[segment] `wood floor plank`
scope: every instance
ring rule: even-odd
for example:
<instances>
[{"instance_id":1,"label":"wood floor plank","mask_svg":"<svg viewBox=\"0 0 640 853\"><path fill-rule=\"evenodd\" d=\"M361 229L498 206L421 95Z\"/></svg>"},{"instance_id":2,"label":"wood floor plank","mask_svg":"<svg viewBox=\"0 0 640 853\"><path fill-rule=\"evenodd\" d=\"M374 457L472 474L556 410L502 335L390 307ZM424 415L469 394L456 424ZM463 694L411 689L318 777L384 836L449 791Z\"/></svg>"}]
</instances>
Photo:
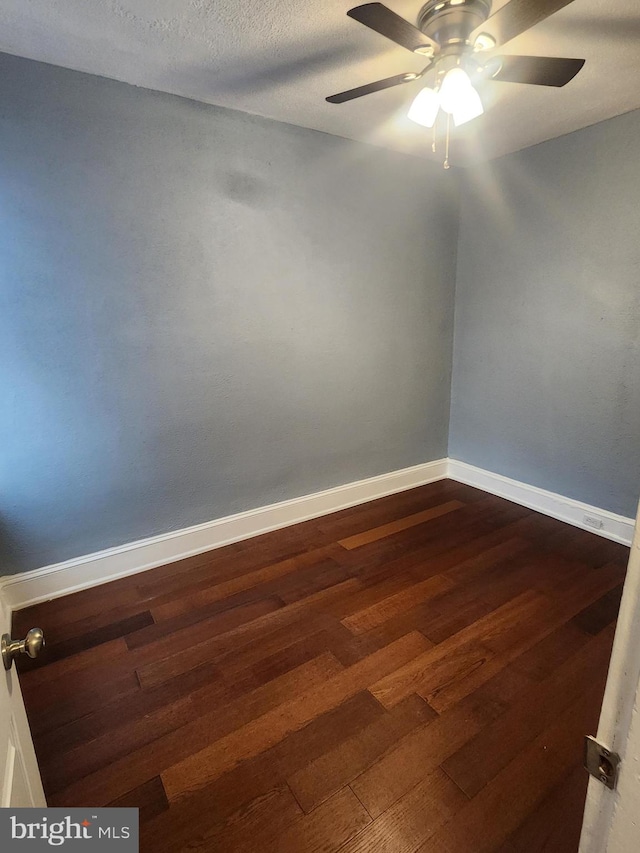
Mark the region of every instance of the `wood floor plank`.
<instances>
[{"instance_id":1,"label":"wood floor plank","mask_svg":"<svg viewBox=\"0 0 640 853\"><path fill-rule=\"evenodd\" d=\"M190 585L184 595L184 583L176 590L166 593L163 600L158 602L154 598L153 611L156 619L160 621L173 618L203 606L227 599L237 594L259 587L302 569L321 565L329 561L336 546L332 545L301 554L281 561L269 564L219 583L212 582L210 578L199 582L196 590Z\"/></svg>"},{"instance_id":2,"label":"wood floor plank","mask_svg":"<svg viewBox=\"0 0 640 853\"><path fill-rule=\"evenodd\" d=\"M283 606L282 600L275 595L245 604L235 604L218 612L215 606L192 611L169 620L158 622L130 633L126 638L128 649L133 650L148 645L165 641L166 646L174 650L178 648L186 650L192 645L220 634L224 634L237 627L250 622L259 617L279 609Z\"/></svg>"},{"instance_id":3,"label":"wood floor plank","mask_svg":"<svg viewBox=\"0 0 640 853\"><path fill-rule=\"evenodd\" d=\"M332 636L330 647L336 656L344 665L349 666L407 634L416 631L421 633L420 604L417 607L386 622L381 625L362 634L354 635L340 622L335 620L328 630ZM425 637L425 649L434 645Z\"/></svg>"},{"instance_id":4,"label":"wood floor plank","mask_svg":"<svg viewBox=\"0 0 640 853\"><path fill-rule=\"evenodd\" d=\"M46 704L46 698L42 696L42 689L50 693L52 683L58 683L66 676L75 680L79 672L83 670L93 678L96 668L105 663L113 662L115 659L128 657L129 651L124 637L101 644L49 663L45 669L39 668L25 670L21 664L19 668L22 691L24 695L29 695L30 701L37 702L39 697ZM70 685L66 684L64 688L64 696L68 695Z\"/></svg>"},{"instance_id":5,"label":"wood floor plank","mask_svg":"<svg viewBox=\"0 0 640 853\"><path fill-rule=\"evenodd\" d=\"M598 674L595 679L595 685L603 692L606 670L610 656L613 636L600 634L561 665L544 682L532 684L501 717L484 728L481 733L469 741L441 765L444 770L469 797L473 797L547 726L552 724L557 715L568 705L578 700L594 683L594 672Z\"/></svg>"},{"instance_id":6,"label":"wood floor plank","mask_svg":"<svg viewBox=\"0 0 640 853\"><path fill-rule=\"evenodd\" d=\"M109 808L139 808L139 826L143 825L169 809L169 804L160 777L157 776L108 804Z\"/></svg>"},{"instance_id":7,"label":"wood floor plank","mask_svg":"<svg viewBox=\"0 0 640 853\"><path fill-rule=\"evenodd\" d=\"M134 671L101 685L90 683L79 686L77 690L72 690L65 693L60 691L57 699L53 699L42 708L32 710L31 698L27 700L27 709L32 735L37 736L45 732L49 732L92 713L111 701L133 699L139 694L140 685Z\"/></svg>"},{"instance_id":8,"label":"wood floor plank","mask_svg":"<svg viewBox=\"0 0 640 853\"><path fill-rule=\"evenodd\" d=\"M210 696L202 690L190 696L195 712L193 718L184 725L136 749L126 756L115 760L107 767L95 771L59 791L51 791L50 804L63 803L67 805L87 805L93 803L105 803L120 796L128 790L137 786L216 741L246 726L256 715L259 719L271 710L277 711L282 701L291 698L307 688L313 689L314 685L323 687L327 679L344 668L327 652L322 658L308 663L221 707L211 706Z\"/></svg>"},{"instance_id":9,"label":"wood floor plank","mask_svg":"<svg viewBox=\"0 0 640 853\"><path fill-rule=\"evenodd\" d=\"M355 535L441 504L447 501L456 499L465 503L473 500L468 489L460 488L462 484L455 484L451 481L442 480L429 485L391 496L379 499L326 516L317 520L318 529L325 534L333 542Z\"/></svg>"},{"instance_id":10,"label":"wood floor plank","mask_svg":"<svg viewBox=\"0 0 640 853\"><path fill-rule=\"evenodd\" d=\"M445 642L438 645L373 684L370 688L371 692L385 707L390 708L409 695L414 692L427 698L437 695L457 676L461 674L460 659L466 660L472 670L486 662L492 655L487 643L511 626L520 624L526 616L542 614L546 604L542 597L527 592L464 629ZM464 673L469 670L464 666Z\"/></svg>"},{"instance_id":11,"label":"wood floor plank","mask_svg":"<svg viewBox=\"0 0 640 853\"><path fill-rule=\"evenodd\" d=\"M384 601L390 596L407 589L415 584L415 579L409 572L396 571L394 566L390 571L386 568L375 573L374 577L369 577L365 583L359 582L353 589L350 594L339 598L324 608L326 612L340 619L346 618L350 615Z\"/></svg>"},{"instance_id":12,"label":"wood floor plank","mask_svg":"<svg viewBox=\"0 0 640 853\"><path fill-rule=\"evenodd\" d=\"M518 681L516 690L513 689L513 674L504 670L474 693L434 720L401 739L397 745L351 782L351 786L372 817L377 817L399 798L417 784L451 755L492 721L501 715L519 692L523 682Z\"/></svg>"},{"instance_id":13,"label":"wood floor plank","mask_svg":"<svg viewBox=\"0 0 640 853\"><path fill-rule=\"evenodd\" d=\"M538 808L512 833L504 844L495 853L523 853L527 851L544 851L544 853L574 853L578 850L582 824L583 810L589 777L582 764L578 764L547 796Z\"/></svg>"},{"instance_id":14,"label":"wood floor plank","mask_svg":"<svg viewBox=\"0 0 640 853\"><path fill-rule=\"evenodd\" d=\"M144 698L144 693L126 704L114 722L105 723L105 716L113 717L114 709L101 713L98 721L91 720L94 737L86 735L78 742L78 733L87 732L87 723L83 718L69 727L75 737L76 745L60 754L62 749L59 731L54 732L50 744L62 758L47 771L45 782L49 791L54 792L70 784L74 778L86 776L151 741L184 726L192 720L210 712L217 703L225 709L212 724L212 731L222 732L222 720L231 718L227 728L294 696L301 690L320 682L344 669L330 653L324 652L302 665L290 660L284 672L278 678L272 671L271 680L234 702L225 701L232 697L218 679L197 689L192 686L186 695L181 690L174 701L167 701L156 706L147 700L134 716L131 709L136 707L135 699Z\"/></svg>"},{"instance_id":15,"label":"wood floor plank","mask_svg":"<svg viewBox=\"0 0 640 853\"><path fill-rule=\"evenodd\" d=\"M61 790L75 781L113 763L120 758L170 732L176 731L195 716L192 698L187 696L127 724L108 729L102 734L90 741L81 744L59 755L60 760L43 768L43 782L51 793Z\"/></svg>"},{"instance_id":16,"label":"wood floor plank","mask_svg":"<svg viewBox=\"0 0 640 853\"><path fill-rule=\"evenodd\" d=\"M570 621L562 624L528 650L517 657L511 665L532 680L540 682L548 676L553 670L585 645L590 637Z\"/></svg>"},{"instance_id":17,"label":"wood floor plank","mask_svg":"<svg viewBox=\"0 0 640 853\"><path fill-rule=\"evenodd\" d=\"M348 740L386 713L368 692L361 692L338 707L319 717L303 729L289 735L269 750L252 760L248 761L201 789L180 800L179 808L172 808L152 822L146 833L149 849L161 849L166 838L171 838L177 850L191 842L192 828L204 820L207 825L214 826L222 823L246 804L265 796L275 787L283 787L288 778L335 746L341 739Z\"/></svg>"},{"instance_id":18,"label":"wood floor plank","mask_svg":"<svg viewBox=\"0 0 640 853\"><path fill-rule=\"evenodd\" d=\"M467 853L470 849L481 853L488 853L503 843L572 768L586 732L591 730L597 715L602 690L599 685L594 685L573 704L556 716L555 720L471 800L424 845L419 849L419 853L430 851L446 851L450 853ZM481 825L483 832L477 832Z\"/></svg>"},{"instance_id":19,"label":"wood floor plank","mask_svg":"<svg viewBox=\"0 0 640 853\"><path fill-rule=\"evenodd\" d=\"M342 620L343 625L355 634L360 634L377 627L389 620L410 609L420 602L426 601L452 588L453 583L442 575L437 575L409 587L350 615Z\"/></svg>"},{"instance_id":20,"label":"wood floor plank","mask_svg":"<svg viewBox=\"0 0 640 853\"><path fill-rule=\"evenodd\" d=\"M523 516L522 509L512 504L505 507L496 505L493 500L483 500L474 505L466 505L433 521L410 528L402 532L360 547L353 552L351 559L358 562L363 573L375 567L403 558L410 561L427 559L436 557L490 533L503 526L507 526Z\"/></svg>"},{"instance_id":21,"label":"wood floor plank","mask_svg":"<svg viewBox=\"0 0 640 853\"><path fill-rule=\"evenodd\" d=\"M455 582L455 586L447 593L433 600L431 607L426 609L423 632L437 645L482 618L520 594L531 590L536 571L530 560L535 548L524 539L512 538L479 554L476 559L463 561L464 573L449 571L444 575Z\"/></svg>"},{"instance_id":22,"label":"wood floor plank","mask_svg":"<svg viewBox=\"0 0 640 853\"><path fill-rule=\"evenodd\" d=\"M78 695L81 704L85 696L83 688L85 684L94 689L96 684L100 685L96 695L109 693L109 685L134 676L144 686L151 686L210 662L214 653L222 653L249 641L249 637L260 634L266 626L273 627L301 617L299 611L305 608L301 601L285 607L281 603L266 601L242 608L237 612L223 613L192 628L181 628L156 640L132 644L136 647L127 653L101 657L92 667L83 667L79 670L69 667L58 677L48 679L46 691L40 686L34 692L33 703L44 708L59 704L60 697L73 698ZM324 591L318 595L334 596L341 585ZM30 691L30 678L38 673L27 674L26 692ZM52 665L55 669L64 662L60 661ZM158 676L154 671L154 664L158 665ZM152 672L147 680L147 669Z\"/></svg>"},{"instance_id":23,"label":"wood floor plank","mask_svg":"<svg viewBox=\"0 0 640 853\"><path fill-rule=\"evenodd\" d=\"M617 619L624 584L621 583L606 593L600 598L573 617L572 622L582 630L590 634L597 634Z\"/></svg>"},{"instance_id":24,"label":"wood floor plank","mask_svg":"<svg viewBox=\"0 0 640 853\"><path fill-rule=\"evenodd\" d=\"M145 838L141 847L141 852L148 851L152 853L173 853L177 850L202 851L234 851L234 853L252 853L256 848L256 840L260 838L260 843L278 835L283 830L293 825L301 815L301 810L287 786L281 785L272 787L268 792L257 797L226 817L223 821L213 823L207 816L207 811L193 817L185 833L161 837L155 836L151 845L151 838Z\"/></svg>"},{"instance_id":25,"label":"wood floor plank","mask_svg":"<svg viewBox=\"0 0 640 853\"><path fill-rule=\"evenodd\" d=\"M551 633L564 621L570 618L588 601L592 601L605 590L612 588L618 580L618 567L611 566L599 570L591 575L586 574L577 585L553 600L546 597L547 605L541 612L523 612L521 620L516 624L503 626L493 634L483 636L482 642L494 652L493 657L488 657L485 664L472 670L463 677L438 687L437 696L429 691L429 685L421 693L440 713L476 689L494 674Z\"/></svg>"},{"instance_id":26,"label":"wood floor plank","mask_svg":"<svg viewBox=\"0 0 640 853\"><path fill-rule=\"evenodd\" d=\"M45 602L14 612L12 622L15 635L23 635L34 624L39 625L46 622L48 629L55 631L57 627L91 617L107 609L117 611L123 607L132 606L137 607L140 603L140 595L131 583L131 578L126 578L56 599L56 604L53 608L50 602ZM105 607L106 600L110 604Z\"/></svg>"},{"instance_id":27,"label":"wood floor plank","mask_svg":"<svg viewBox=\"0 0 640 853\"><path fill-rule=\"evenodd\" d=\"M137 683L135 693L128 693L122 696L114 695L87 713L76 715L68 721L38 734L35 738L38 755L51 760L81 744L86 744L116 728L147 717L189 695L204 685L216 684L217 690L216 704L225 707L240 696L251 691L257 686L251 676L247 679L238 674L232 684L227 683L215 665L190 671L168 683L142 690Z\"/></svg>"},{"instance_id":28,"label":"wood floor plank","mask_svg":"<svg viewBox=\"0 0 640 853\"><path fill-rule=\"evenodd\" d=\"M459 560L445 572L446 576L457 584L469 584L479 579L485 582L487 572L504 561L511 561L516 557L528 551L532 546L530 541L522 537L512 535L506 536L507 532L513 534L513 526L511 525L501 533L507 537L494 543L496 534L488 534L489 547L480 546L476 543L471 555L466 559Z\"/></svg>"},{"instance_id":29,"label":"wood floor plank","mask_svg":"<svg viewBox=\"0 0 640 853\"><path fill-rule=\"evenodd\" d=\"M305 636L301 633L303 649L295 649L296 655L287 655L286 660L268 659L273 649L289 652L299 634L294 632L288 639L288 645L283 646L279 635L277 643L269 644L270 635L266 635L264 642L249 649L241 647L218 659L214 657L207 663L179 674L169 680L141 688L134 672L125 680L125 684L132 684L133 694L128 692L120 698L116 682L109 681L96 695L96 700L87 707L91 693L81 691L70 696L66 703L54 703L52 709L55 725L49 712L37 718L47 726L42 733L38 727L36 742L46 755L49 749L63 751L78 743L97 737L101 732L135 719L143 717L190 694L197 695L204 687L209 701L215 706L224 706L261 686L267 681L315 657L321 656L325 650L330 653L333 642L322 643L322 633Z\"/></svg>"},{"instance_id":30,"label":"wood floor plank","mask_svg":"<svg viewBox=\"0 0 640 853\"><path fill-rule=\"evenodd\" d=\"M386 853L412 853L436 833L439 827L454 816L468 802L463 794L440 770L436 769L392 805L359 834L342 848L342 853L377 853L383 849Z\"/></svg>"},{"instance_id":31,"label":"wood floor plank","mask_svg":"<svg viewBox=\"0 0 640 853\"><path fill-rule=\"evenodd\" d=\"M277 603L259 601L250 606L238 608L238 612L223 613L192 628L181 628L156 640L146 637L142 644L134 643L135 648L124 655L118 654L92 668L65 672L60 678L50 679L46 690L39 689L35 691L33 703L49 708L55 703L51 719L56 718L56 723L45 722L46 728L52 728L81 715L59 719L61 704L58 700L61 696L70 697L69 707L73 707L74 701L82 708L89 697L82 689L85 683L91 686L96 697L108 695L111 683L115 692L117 683L132 678L144 687L150 687L211 662L213 656L238 647L264 631L300 618L306 605L306 600L285 607ZM343 585L339 585L310 597L309 601L341 594ZM87 714L98 706L94 704L82 712ZM344 584L350 589L351 580ZM94 690L95 683L102 685Z\"/></svg>"},{"instance_id":32,"label":"wood floor plank","mask_svg":"<svg viewBox=\"0 0 640 853\"><path fill-rule=\"evenodd\" d=\"M369 531L339 540L339 544L348 550L352 550L371 543L440 517L456 510L464 506L462 502L453 500L401 519L380 526Z\"/></svg>"},{"instance_id":33,"label":"wood floor plank","mask_svg":"<svg viewBox=\"0 0 640 853\"><path fill-rule=\"evenodd\" d=\"M150 611L149 602L140 600L127 604L111 607L108 596L106 596L102 610L80 619L73 619L69 613L66 618L51 618L46 615L48 643L55 644L83 636L99 629L108 627L115 623ZM27 632L28 626L23 627L21 623L24 617L19 616L23 611L17 611L13 617L14 629L19 636ZM33 617L29 620L29 626L34 624Z\"/></svg>"},{"instance_id":34,"label":"wood floor plank","mask_svg":"<svg viewBox=\"0 0 640 853\"><path fill-rule=\"evenodd\" d=\"M357 734L328 751L287 780L297 800L305 812L309 812L329 796L339 790L374 762L400 739L419 726L434 719L437 714L418 696L411 696L388 714L383 715Z\"/></svg>"},{"instance_id":35,"label":"wood floor plank","mask_svg":"<svg viewBox=\"0 0 640 853\"><path fill-rule=\"evenodd\" d=\"M284 703L295 700L300 694L324 685L332 678L347 671L331 652L324 652L317 657L286 671L228 705L218 709L218 717L225 720L230 719L229 728L232 724L240 726ZM189 695L196 711L202 714L210 713L216 702L218 684L214 682L203 686ZM222 731L219 724L216 731Z\"/></svg>"},{"instance_id":36,"label":"wood floor plank","mask_svg":"<svg viewBox=\"0 0 640 853\"><path fill-rule=\"evenodd\" d=\"M303 600L320 591L331 588L340 583L347 580L351 577L348 571L341 565L330 559L321 564L296 571L287 575L273 590L281 600L288 604Z\"/></svg>"},{"instance_id":37,"label":"wood floor plank","mask_svg":"<svg viewBox=\"0 0 640 853\"><path fill-rule=\"evenodd\" d=\"M260 848L267 853L298 853L303 850L307 853L331 853L338 850L364 827L371 823L371 818L349 787L340 790L310 813L292 822L286 830L270 840L261 839Z\"/></svg>"},{"instance_id":38,"label":"wood floor plank","mask_svg":"<svg viewBox=\"0 0 640 853\"><path fill-rule=\"evenodd\" d=\"M71 657L81 652L86 651L132 633L154 625L154 620L149 610L135 615L81 635L57 642L48 641L44 647L41 654L35 659L26 658L21 659L21 671L27 671L49 665L51 663Z\"/></svg>"},{"instance_id":39,"label":"wood floor plank","mask_svg":"<svg viewBox=\"0 0 640 853\"><path fill-rule=\"evenodd\" d=\"M414 547L406 548L388 547L386 540L381 540L365 558L361 549L351 552L343 550L340 560L364 585L379 583L381 579L388 579L399 576L409 577L412 582L421 581L438 574L444 574L446 569L457 563L460 553L471 553L471 541L475 540L478 547L489 538L494 542L502 539L501 532L493 528L490 537L484 537L475 530L463 525L462 533L458 527L453 529L452 536L444 541L433 536L425 542L417 542Z\"/></svg>"},{"instance_id":40,"label":"wood floor plank","mask_svg":"<svg viewBox=\"0 0 640 853\"><path fill-rule=\"evenodd\" d=\"M378 672L391 671L421 653L425 647L425 639L420 633L412 633L329 679L321 685L247 723L225 737L174 765L161 774L169 800L175 800L215 779L241 762L265 750L289 733L302 727L327 710L338 705L368 685Z\"/></svg>"},{"instance_id":41,"label":"wood floor plank","mask_svg":"<svg viewBox=\"0 0 640 853\"><path fill-rule=\"evenodd\" d=\"M249 544L245 541L226 546L211 552L194 556L138 575L136 587L139 600L160 605L169 602L173 596L178 598L240 577L269 565L290 560L304 560L306 553L313 553L312 562L315 558L316 552L325 544L317 541L315 528L311 528L308 538L303 531L292 537L295 526L282 531L285 540L280 546L272 547L265 543L262 536L254 538ZM309 529L305 523L302 528Z\"/></svg>"},{"instance_id":42,"label":"wood floor plank","mask_svg":"<svg viewBox=\"0 0 640 853\"><path fill-rule=\"evenodd\" d=\"M136 667L142 686L152 686L166 681L189 670L208 663L216 656L237 648L241 645L254 643L267 632L306 619L316 608L336 599L340 599L345 595L359 588L358 580L352 578L327 590L323 590L305 599L283 607L274 609L255 619L237 626L222 633L207 637L189 648L188 654L181 650L172 649L171 635L161 640L159 649L157 643L153 643L153 655L150 661Z\"/></svg>"}]
</instances>

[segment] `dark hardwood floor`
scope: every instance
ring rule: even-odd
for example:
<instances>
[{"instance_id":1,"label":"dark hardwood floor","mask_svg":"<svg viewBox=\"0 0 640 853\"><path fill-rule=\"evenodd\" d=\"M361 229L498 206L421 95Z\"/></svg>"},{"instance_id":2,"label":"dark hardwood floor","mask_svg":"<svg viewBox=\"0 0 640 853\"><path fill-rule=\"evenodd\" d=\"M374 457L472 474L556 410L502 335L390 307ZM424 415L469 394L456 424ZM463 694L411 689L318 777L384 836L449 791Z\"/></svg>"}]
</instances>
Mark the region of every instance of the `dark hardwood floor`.
<instances>
[{"instance_id":1,"label":"dark hardwood floor","mask_svg":"<svg viewBox=\"0 0 640 853\"><path fill-rule=\"evenodd\" d=\"M48 644L40 661L21 661L21 683L50 806L128 805L140 807L142 850L284 853L387 853L576 852L587 780L581 767L582 737L596 728L628 553L624 547L455 482L441 481L15 613L14 634L21 635L34 624L44 628Z\"/></svg>"}]
</instances>

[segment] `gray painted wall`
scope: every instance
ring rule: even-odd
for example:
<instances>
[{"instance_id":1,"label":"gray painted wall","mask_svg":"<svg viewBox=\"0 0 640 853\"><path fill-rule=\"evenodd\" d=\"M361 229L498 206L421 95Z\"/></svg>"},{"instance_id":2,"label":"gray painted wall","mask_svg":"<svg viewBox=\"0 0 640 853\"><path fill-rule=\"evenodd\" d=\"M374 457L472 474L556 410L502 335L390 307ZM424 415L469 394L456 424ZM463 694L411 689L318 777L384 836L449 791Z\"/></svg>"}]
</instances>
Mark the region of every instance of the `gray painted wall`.
<instances>
[{"instance_id":1,"label":"gray painted wall","mask_svg":"<svg viewBox=\"0 0 640 853\"><path fill-rule=\"evenodd\" d=\"M437 166L369 146L5 55L0 57L0 387L3 410L0 426L2 573L24 570L447 455L457 211L456 183Z\"/></svg>"},{"instance_id":2,"label":"gray painted wall","mask_svg":"<svg viewBox=\"0 0 640 853\"><path fill-rule=\"evenodd\" d=\"M452 457L627 516L635 516L640 484L640 180L640 112L635 112L501 159L467 173L463 188L457 272L453 385L449 451Z\"/></svg>"}]
</instances>

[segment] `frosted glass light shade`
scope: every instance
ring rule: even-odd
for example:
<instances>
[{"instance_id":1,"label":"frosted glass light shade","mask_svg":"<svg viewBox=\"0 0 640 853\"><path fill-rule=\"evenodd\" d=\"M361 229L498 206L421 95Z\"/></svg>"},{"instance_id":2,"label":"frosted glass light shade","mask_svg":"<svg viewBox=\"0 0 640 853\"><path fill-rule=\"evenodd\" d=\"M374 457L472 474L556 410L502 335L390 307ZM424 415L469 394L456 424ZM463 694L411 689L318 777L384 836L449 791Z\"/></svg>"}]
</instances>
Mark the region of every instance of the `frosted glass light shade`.
<instances>
[{"instance_id":1,"label":"frosted glass light shade","mask_svg":"<svg viewBox=\"0 0 640 853\"><path fill-rule=\"evenodd\" d=\"M440 107L440 99L437 93L429 87L424 87L418 94L412 103L408 112L408 118L416 123L429 128L433 127Z\"/></svg>"},{"instance_id":2,"label":"frosted glass light shade","mask_svg":"<svg viewBox=\"0 0 640 853\"><path fill-rule=\"evenodd\" d=\"M472 85L469 90L465 95L464 99L461 99L459 103L453 111L452 114L455 126L458 127L473 119L478 117L484 113L484 110L480 96Z\"/></svg>"},{"instance_id":3,"label":"frosted glass light shade","mask_svg":"<svg viewBox=\"0 0 640 853\"><path fill-rule=\"evenodd\" d=\"M480 96L473 86L469 77L462 68L456 67L447 72L443 80L439 93L440 105L444 111L452 115L456 126L459 126L481 115L484 111Z\"/></svg>"},{"instance_id":4,"label":"frosted glass light shade","mask_svg":"<svg viewBox=\"0 0 640 853\"><path fill-rule=\"evenodd\" d=\"M444 111L451 114L454 110L460 100L465 97L471 85L470 79L466 73L462 68L456 67L447 72L442 81L439 92L441 106Z\"/></svg>"}]
</instances>

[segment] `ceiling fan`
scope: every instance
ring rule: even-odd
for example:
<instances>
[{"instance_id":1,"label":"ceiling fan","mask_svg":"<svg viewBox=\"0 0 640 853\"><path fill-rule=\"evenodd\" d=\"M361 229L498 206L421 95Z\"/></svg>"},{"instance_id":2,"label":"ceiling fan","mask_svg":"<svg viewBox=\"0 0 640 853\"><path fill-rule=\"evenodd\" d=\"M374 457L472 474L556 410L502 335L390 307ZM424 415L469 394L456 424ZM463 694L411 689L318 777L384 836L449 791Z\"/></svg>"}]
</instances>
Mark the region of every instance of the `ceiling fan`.
<instances>
[{"instance_id":1,"label":"ceiling fan","mask_svg":"<svg viewBox=\"0 0 640 853\"><path fill-rule=\"evenodd\" d=\"M434 71L433 85L422 88L409 109L408 117L419 124L433 128L440 110L447 114L447 131L451 118L457 128L485 112L476 86L484 79L556 87L562 87L572 80L584 65L585 59L509 55L497 56L491 52L569 4L573 0L511 0L491 15L491 0L428 0L419 13L417 28L379 2L368 3L349 10L347 15L414 53L428 58L428 63L422 71L400 74L330 96L326 100L331 103L339 104L382 90L415 81Z\"/></svg>"}]
</instances>

